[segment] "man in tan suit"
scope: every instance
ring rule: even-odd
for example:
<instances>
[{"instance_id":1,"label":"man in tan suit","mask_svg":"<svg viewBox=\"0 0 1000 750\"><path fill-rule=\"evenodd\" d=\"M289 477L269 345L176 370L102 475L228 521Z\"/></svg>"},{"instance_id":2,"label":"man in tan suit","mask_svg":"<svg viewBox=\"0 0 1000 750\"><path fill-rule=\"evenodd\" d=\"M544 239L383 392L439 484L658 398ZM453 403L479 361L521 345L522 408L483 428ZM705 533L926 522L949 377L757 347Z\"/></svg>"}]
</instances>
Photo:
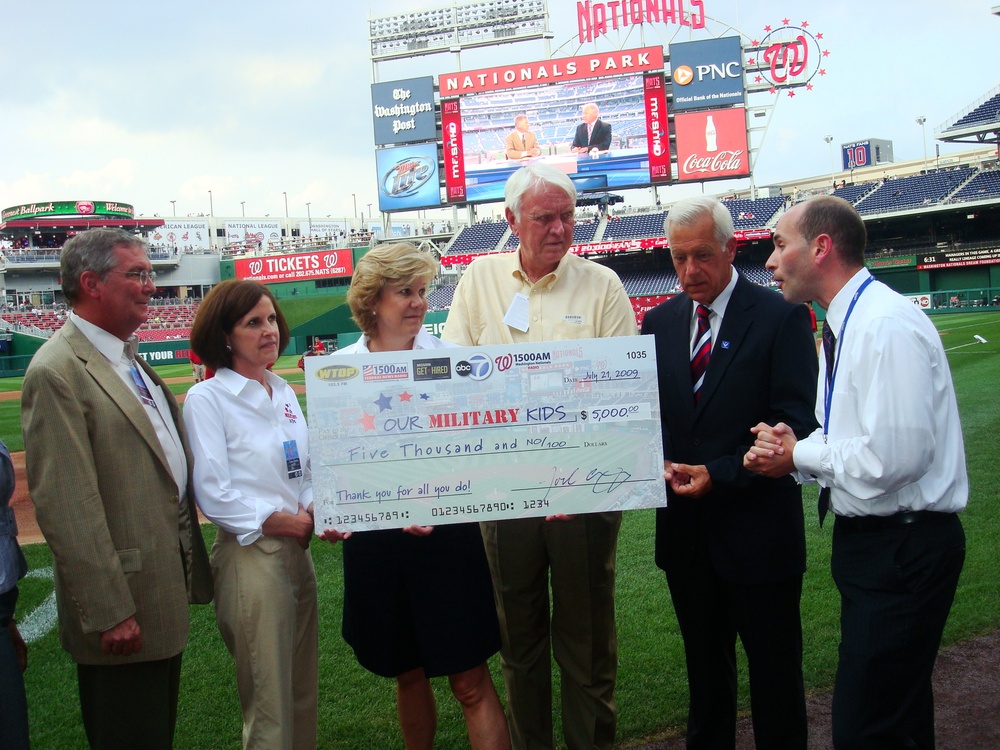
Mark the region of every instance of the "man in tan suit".
<instances>
[{"instance_id":1,"label":"man in tan suit","mask_svg":"<svg viewBox=\"0 0 1000 750\"><path fill-rule=\"evenodd\" d=\"M529 121L527 115L521 114L515 117L514 123L515 129L505 138L506 155L508 159L514 160L531 157L538 157L541 153L535 134L529 130Z\"/></svg>"},{"instance_id":2,"label":"man in tan suit","mask_svg":"<svg viewBox=\"0 0 1000 750\"><path fill-rule=\"evenodd\" d=\"M181 656L189 635L188 602L209 602L212 594L211 576L190 487L191 456L176 401L160 377L135 354L133 332L145 321L155 279L143 239L121 229L92 229L69 239L61 252L61 284L73 311L68 321L35 355L24 378L22 408L28 484L40 527L53 553L60 641L76 663L83 721L89 742L95 748L171 748L176 719Z\"/></svg>"}]
</instances>

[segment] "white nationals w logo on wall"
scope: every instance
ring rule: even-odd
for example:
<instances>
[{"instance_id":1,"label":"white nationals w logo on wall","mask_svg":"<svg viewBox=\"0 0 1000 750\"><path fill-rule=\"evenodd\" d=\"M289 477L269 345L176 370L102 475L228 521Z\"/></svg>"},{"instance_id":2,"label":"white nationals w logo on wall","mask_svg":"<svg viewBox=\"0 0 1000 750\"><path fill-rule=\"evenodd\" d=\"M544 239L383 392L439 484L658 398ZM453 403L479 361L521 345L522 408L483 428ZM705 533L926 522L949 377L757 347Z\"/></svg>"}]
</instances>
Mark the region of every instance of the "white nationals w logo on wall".
<instances>
[{"instance_id":1,"label":"white nationals w logo on wall","mask_svg":"<svg viewBox=\"0 0 1000 750\"><path fill-rule=\"evenodd\" d=\"M240 259L235 261L236 278L248 279L264 283L284 282L350 276L353 272L352 252L348 249Z\"/></svg>"}]
</instances>

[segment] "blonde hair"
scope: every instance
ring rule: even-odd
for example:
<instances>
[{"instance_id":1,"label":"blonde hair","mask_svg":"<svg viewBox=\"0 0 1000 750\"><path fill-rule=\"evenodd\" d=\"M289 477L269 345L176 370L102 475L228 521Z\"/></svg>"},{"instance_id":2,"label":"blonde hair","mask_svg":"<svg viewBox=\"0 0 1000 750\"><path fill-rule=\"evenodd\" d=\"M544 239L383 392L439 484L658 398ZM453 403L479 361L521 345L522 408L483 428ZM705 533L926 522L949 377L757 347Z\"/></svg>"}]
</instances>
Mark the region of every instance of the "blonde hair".
<instances>
[{"instance_id":1,"label":"blonde hair","mask_svg":"<svg viewBox=\"0 0 1000 750\"><path fill-rule=\"evenodd\" d=\"M388 285L408 286L418 279L433 278L438 270L438 262L427 252L420 251L413 244L403 242L377 246L372 249L357 262L347 296L347 302L351 310L353 320L365 334L371 337L377 332L374 308L384 287Z\"/></svg>"}]
</instances>

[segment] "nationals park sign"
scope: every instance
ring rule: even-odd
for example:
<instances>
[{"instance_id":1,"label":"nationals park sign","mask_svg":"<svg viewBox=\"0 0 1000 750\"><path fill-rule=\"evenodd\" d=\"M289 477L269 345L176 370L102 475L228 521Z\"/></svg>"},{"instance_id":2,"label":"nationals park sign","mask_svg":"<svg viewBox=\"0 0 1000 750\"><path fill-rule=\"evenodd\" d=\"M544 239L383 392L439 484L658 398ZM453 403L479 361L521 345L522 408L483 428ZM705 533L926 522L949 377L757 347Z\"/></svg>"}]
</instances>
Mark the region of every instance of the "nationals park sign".
<instances>
[{"instance_id":1,"label":"nationals park sign","mask_svg":"<svg viewBox=\"0 0 1000 750\"><path fill-rule=\"evenodd\" d=\"M298 281L350 276L353 272L352 252L348 249L254 257L234 260L236 278L253 280L262 283L272 283Z\"/></svg>"}]
</instances>

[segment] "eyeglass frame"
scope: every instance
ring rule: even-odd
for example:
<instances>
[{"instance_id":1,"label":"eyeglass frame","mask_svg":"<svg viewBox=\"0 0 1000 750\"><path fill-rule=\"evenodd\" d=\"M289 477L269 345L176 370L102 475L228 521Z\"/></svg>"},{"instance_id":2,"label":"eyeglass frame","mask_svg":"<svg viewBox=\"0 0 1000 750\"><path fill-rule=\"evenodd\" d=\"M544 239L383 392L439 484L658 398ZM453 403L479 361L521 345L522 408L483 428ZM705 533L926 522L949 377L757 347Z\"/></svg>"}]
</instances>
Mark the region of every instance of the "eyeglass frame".
<instances>
[{"instance_id":1,"label":"eyeglass frame","mask_svg":"<svg viewBox=\"0 0 1000 750\"><path fill-rule=\"evenodd\" d=\"M138 271L134 270L130 271L125 271L111 270L107 273L115 273L135 278L144 286L147 282L151 283L155 286L156 282L157 272L153 270L144 270Z\"/></svg>"}]
</instances>

